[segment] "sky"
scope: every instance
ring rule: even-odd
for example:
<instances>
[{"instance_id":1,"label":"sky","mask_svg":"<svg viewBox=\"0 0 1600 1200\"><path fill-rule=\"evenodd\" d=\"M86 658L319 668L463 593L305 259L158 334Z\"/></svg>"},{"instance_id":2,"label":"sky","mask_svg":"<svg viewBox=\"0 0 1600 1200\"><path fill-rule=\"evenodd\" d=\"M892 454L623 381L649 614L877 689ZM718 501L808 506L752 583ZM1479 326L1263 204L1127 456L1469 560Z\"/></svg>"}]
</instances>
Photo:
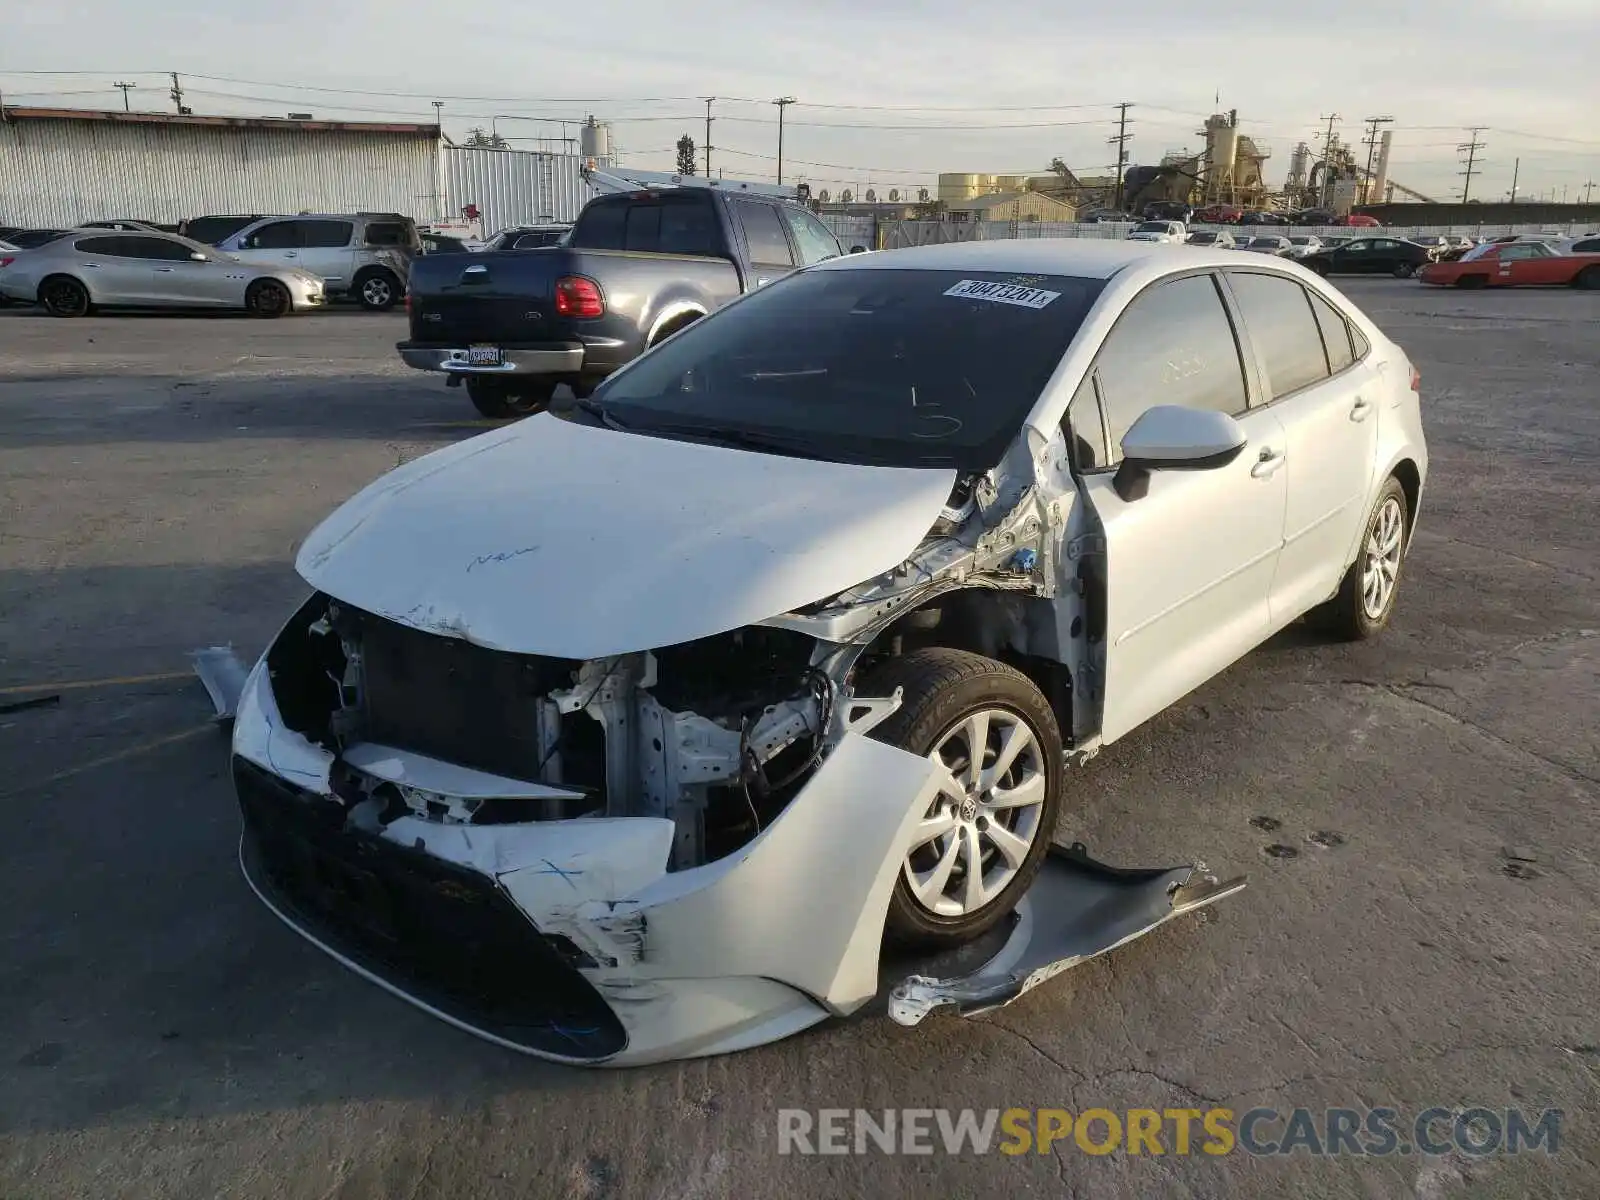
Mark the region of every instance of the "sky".
<instances>
[{"instance_id":1,"label":"sky","mask_svg":"<svg viewBox=\"0 0 1600 1200\"><path fill-rule=\"evenodd\" d=\"M1347 143L1360 141L1366 117L1394 117L1390 177L1436 199L1460 198L1461 145L1482 125L1474 197L1503 199L1517 164L1519 198L1600 196L1599 0L1345 0L1311 19L1278 0L1147 0L1137 5L976 5L952 1L714 0L687 5L597 0L563 9L493 0L458 6L420 0L79 0L71 6L12 5L0 45L0 88L7 104L118 109L124 98L112 83L133 82L132 106L172 112L165 72L178 71L194 112L431 121L439 98L446 132L459 140L477 126L532 149L575 130L587 113L609 122L623 164L670 171L680 134L704 145L705 96L714 102L712 169L731 178L776 179L778 96L797 99L786 111L783 178L834 192L931 188L939 171L1039 175L1057 155L1080 175L1105 173L1119 102L1129 102L1130 162L1157 162L1166 151L1200 148L1199 125L1209 111L1237 109L1241 130L1272 151L1267 180L1281 185L1294 144L1332 128Z\"/></svg>"}]
</instances>

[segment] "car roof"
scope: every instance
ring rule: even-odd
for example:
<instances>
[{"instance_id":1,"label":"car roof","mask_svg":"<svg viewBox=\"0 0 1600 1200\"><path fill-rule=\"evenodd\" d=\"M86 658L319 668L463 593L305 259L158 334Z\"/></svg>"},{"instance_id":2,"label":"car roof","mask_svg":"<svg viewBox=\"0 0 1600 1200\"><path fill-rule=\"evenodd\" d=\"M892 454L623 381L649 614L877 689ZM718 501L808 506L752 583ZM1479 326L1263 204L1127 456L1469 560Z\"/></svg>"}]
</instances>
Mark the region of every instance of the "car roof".
<instances>
[{"instance_id":1,"label":"car roof","mask_svg":"<svg viewBox=\"0 0 1600 1200\"><path fill-rule=\"evenodd\" d=\"M1124 239L1076 238L1028 238L973 242L948 243L884 251L869 255L854 255L828 260L810 269L885 269L1025 271L1086 278L1108 279L1131 266L1157 261L1190 266L1214 265L1202 252L1180 246ZM1215 264L1235 261L1218 256Z\"/></svg>"}]
</instances>

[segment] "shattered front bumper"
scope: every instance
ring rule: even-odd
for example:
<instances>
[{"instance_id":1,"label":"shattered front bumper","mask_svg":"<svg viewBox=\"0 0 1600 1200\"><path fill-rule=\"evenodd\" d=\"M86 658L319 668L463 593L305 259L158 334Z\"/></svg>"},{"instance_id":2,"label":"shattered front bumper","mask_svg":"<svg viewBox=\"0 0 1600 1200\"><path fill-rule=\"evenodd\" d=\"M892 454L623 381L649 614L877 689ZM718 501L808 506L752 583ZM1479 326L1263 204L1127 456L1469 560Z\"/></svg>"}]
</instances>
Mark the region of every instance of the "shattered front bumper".
<instances>
[{"instance_id":1,"label":"shattered front bumper","mask_svg":"<svg viewBox=\"0 0 1600 1200\"><path fill-rule=\"evenodd\" d=\"M621 1066L715 1054L762 1044L863 1006L878 990L878 955L889 898L914 827L938 790L930 762L857 734L846 734L780 816L736 853L694 869L668 872L675 825L662 817L588 818L482 826L402 817L369 833L348 829L329 792L333 755L283 726L263 665L245 683L233 729L234 775L245 820L240 862L256 894L286 923L350 968L454 1025L517 1050L562 1062Z\"/></svg>"}]
</instances>

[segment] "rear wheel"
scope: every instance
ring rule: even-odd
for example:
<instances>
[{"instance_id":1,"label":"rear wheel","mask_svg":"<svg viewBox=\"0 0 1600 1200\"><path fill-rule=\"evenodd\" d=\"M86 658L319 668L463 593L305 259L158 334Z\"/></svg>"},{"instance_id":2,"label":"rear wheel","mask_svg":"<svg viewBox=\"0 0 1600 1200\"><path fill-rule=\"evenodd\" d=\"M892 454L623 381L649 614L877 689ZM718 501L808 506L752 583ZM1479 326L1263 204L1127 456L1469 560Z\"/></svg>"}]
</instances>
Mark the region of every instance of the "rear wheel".
<instances>
[{"instance_id":1,"label":"rear wheel","mask_svg":"<svg viewBox=\"0 0 1600 1200\"><path fill-rule=\"evenodd\" d=\"M252 283L245 293L245 307L251 315L264 319L277 319L291 310L292 302L288 289L277 280L263 279Z\"/></svg>"},{"instance_id":2,"label":"rear wheel","mask_svg":"<svg viewBox=\"0 0 1600 1200\"><path fill-rule=\"evenodd\" d=\"M549 404L555 385L552 381L533 379L507 379L499 377L468 375L466 382L469 397L481 415L493 419L507 419L531 415L544 410Z\"/></svg>"},{"instance_id":3,"label":"rear wheel","mask_svg":"<svg viewBox=\"0 0 1600 1200\"><path fill-rule=\"evenodd\" d=\"M1037 873L1052 838L1063 790L1063 754L1056 718L1044 696L1028 678L1004 663L963 651L935 647L895 658L875 670L863 684L863 694L891 694L896 687L903 688L903 706L870 733L872 737L931 760L938 770L942 788L927 809L899 873L887 915L886 937L897 944L939 947L962 943L982 934L1015 908Z\"/></svg>"},{"instance_id":4,"label":"rear wheel","mask_svg":"<svg viewBox=\"0 0 1600 1200\"><path fill-rule=\"evenodd\" d=\"M39 302L51 316L63 318L83 317L89 311L90 305L89 295L85 287L75 279L64 276L54 276L46 279L41 283L38 294Z\"/></svg>"},{"instance_id":5,"label":"rear wheel","mask_svg":"<svg viewBox=\"0 0 1600 1200\"><path fill-rule=\"evenodd\" d=\"M1488 276L1480 274L1467 274L1459 277L1455 286L1465 289L1480 289L1488 286Z\"/></svg>"},{"instance_id":6,"label":"rear wheel","mask_svg":"<svg viewBox=\"0 0 1600 1200\"><path fill-rule=\"evenodd\" d=\"M1412 277L1415 273L1417 269L1416 265L1408 262L1398 264L1393 270L1393 274L1395 278L1404 279Z\"/></svg>"},{"instance_id":7,"label":"rear wheel","mask_svg":"<svg viewBox=\"0 0 1600 1200\"><path fill-rule=\"evenodd\" d=\"M1405 492L1397 478L1389 477L1369 516L1355 562L1350 566L1335 597L1312 613L1314 621L1335 637L1351 641L1372 638L1386 628L1394 610L1407 543L1408 507Z\"/></svg>"},{"instance_id":8,"label":"rear wheel","mask_svg":"<svg viewBox=\"0 0 1600 1200\"><path fill-rule=\"evenodd\" d=\"M1576 286L1588 289L1600 289L1600 266L1589 266L1579 273L1575 280Z\"/></svg>"},{"instance_id":9,"label":"rear wheel","mask_svg":"<svg viewBox=\"0 0 1600 1200\"><path fill-rule=\"evenodd\" d=\"M369 269L358 274L353 282L352 291L364 309L371 311L388 311L397 303L402 293L399 281L390 271L379 269Z\"/></svg>"}]
</instances>

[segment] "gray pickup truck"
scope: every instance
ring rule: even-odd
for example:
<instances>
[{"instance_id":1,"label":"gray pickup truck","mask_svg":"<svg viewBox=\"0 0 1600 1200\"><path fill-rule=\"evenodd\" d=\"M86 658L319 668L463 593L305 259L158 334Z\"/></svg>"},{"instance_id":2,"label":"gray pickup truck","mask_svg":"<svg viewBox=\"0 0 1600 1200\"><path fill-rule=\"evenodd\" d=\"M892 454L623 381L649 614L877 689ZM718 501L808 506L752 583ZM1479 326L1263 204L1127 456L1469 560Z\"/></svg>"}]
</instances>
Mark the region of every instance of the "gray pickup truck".
<instances>
[{"instance_id":1,"label":"gray pickup truck","mask_svg":"<svg viewBox=\"0 0 1600 1200\"><path fill-rule=\"evenodd\" d=\"M479 412L494 419L529 414L546 408L557 385L566 384L582 398L605 376L681 328L743 294L795 270L843 253L832 232L800 204L703 187L674 187L601 196L586 204L565 244L550 248L422 257L412 267L408 289L409 338L396 346L408 367L443 373L449 386L464 386Z\"/></svg>"}]
</instances>

